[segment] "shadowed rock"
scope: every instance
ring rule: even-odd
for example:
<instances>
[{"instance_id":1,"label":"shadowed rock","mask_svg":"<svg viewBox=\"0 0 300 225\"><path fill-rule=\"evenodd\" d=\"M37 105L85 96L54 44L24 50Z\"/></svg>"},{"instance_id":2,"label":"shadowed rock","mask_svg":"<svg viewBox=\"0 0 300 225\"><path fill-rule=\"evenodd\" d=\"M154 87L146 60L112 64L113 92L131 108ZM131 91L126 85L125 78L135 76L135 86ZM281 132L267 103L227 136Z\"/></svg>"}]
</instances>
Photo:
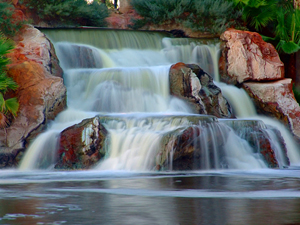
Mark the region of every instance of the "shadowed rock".
<instances>
[{"instance_id":1,"label":"shadowed rock","mask_svg":"<svg viewBox=\"0 0 300 225\"><path fill-rule=\"evenodd\" d=\"M221 118L232 118L233 116L231 107L228 103L226 99L222 95L221 90L214 84L211 76L205 72L197 65L191 64L178 63L173 65L170 69L169 77L170 81L170 93L175 96L185 100L192 106L196 113L211 115Z\"/></svg>"}]
</instances>

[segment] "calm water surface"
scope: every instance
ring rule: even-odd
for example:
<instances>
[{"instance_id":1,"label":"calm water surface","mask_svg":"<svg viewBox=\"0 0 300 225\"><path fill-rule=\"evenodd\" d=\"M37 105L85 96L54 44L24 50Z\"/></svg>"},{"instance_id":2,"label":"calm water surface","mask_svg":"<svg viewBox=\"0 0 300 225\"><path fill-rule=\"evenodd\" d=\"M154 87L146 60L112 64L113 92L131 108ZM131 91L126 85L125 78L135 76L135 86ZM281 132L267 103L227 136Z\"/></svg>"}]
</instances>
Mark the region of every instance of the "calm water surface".
<instances>
[{"instance_id":1,"label":"calm water surface","mask_svg":"<svg viewBox=\"0 0 300 225\"><path fill-rule=\"evenodd\" d=\"M138 224L168 224L172 225L201 224L300 224L300 171L298 167L294 169L247 171L219 171L168 173L138 173L99 171L58 172L40 171L23 172L10 170L0 170L0 224L70 224L74 225L87 224L127 225Z\"/></svg>"}]
</instances>

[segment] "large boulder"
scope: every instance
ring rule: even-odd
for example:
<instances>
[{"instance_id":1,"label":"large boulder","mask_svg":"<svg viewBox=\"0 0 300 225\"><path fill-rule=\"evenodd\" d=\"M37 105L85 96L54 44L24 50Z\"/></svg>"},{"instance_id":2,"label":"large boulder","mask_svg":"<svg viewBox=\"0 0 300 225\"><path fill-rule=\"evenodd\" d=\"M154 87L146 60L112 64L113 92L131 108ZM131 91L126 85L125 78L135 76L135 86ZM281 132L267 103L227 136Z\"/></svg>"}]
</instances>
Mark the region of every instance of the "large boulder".
<instances>
[{"instance_id":1,"label":"large boulder","mask_svg":"<svg viewBox=\"0 0 300 225\"><path fill-rule=\"evenodd\" d=\"M259 81L276 80L284 78L284 65L280 59L275 47L269 43L266 43L258 33L231 29L229 29L221 35L221 39L225 42L225 48L221 58L220 69L221 81L231 84L239 84L245 81Z\"/></svg>"},{"instance_id":2,"label":"large boulder","mask_svg":"<svg viewBox=\"0 0 300 225\"><path fill-rule=\"evenodd\" d=\"M172 132L169 134L163 137L160 150L157 156L156 165L156 169L160 170L164 170L168 169L173 170L217 169L222 168L235 168L236 165L230 161L232 154L231 150L232 144L230 141L237 141L241 143L247 142L252 149L266 164L270 168L277 168L280 166L288 166L289 164L285 143L278 130L267 127L262 121L254 120L235 120L229 119L212 122L202 123L202 125L191 125ZM274 144L268 132L273 132L278 139L278 145ZM281 151L283 152L283 157L282 162L277 161L276 152ZM232 140L228 137L230 132L234 132L236 138ZM239 143L233 143L237 145Z\"/></svg>"},{"instance_id":3,"label":"large boulder","mask_svg":"<svg viewBox=\"0 0 300 225\"><path fill-rule=\"evenodd\" d=\"M294 97L292 89L292 80L290 79L277 80L279 81L261 83L257 82L247 82L243 84L243 87L248 93L253 100L259 113L275 118L279 120L289 127L293 134L300 140L300 107Z\"/></svg>"},{"instance_id":4,"label":"large boulder","mask_svg":"<svg viewBox=\"0 0 300 225\"><path fill-rule=\"evenodd\" d=\"M68 128L61 132L58 150L58 160L55 166L56 169L86 169L90 168L98 162L106 153L103 147L104 147L105 139L107 135L107 131L104 127L100 122L98 116L93 118L84 120L80 123L72 126Z\"/></svg>"},{"instance_id":5,"label":"large boulder","mask_svg":"<svg viewBox=\"0 0 300 225\"><path fill-rule=\"evenodd\" d=\"M38 63L44 66L49 73L54 76L62 77L63 72L60 66L55 52L54 47L50 40L41 32L37 29L31 25L27 25L13 38L16 43L14 51L8 55L11 61L11 65L19 64L26 61L33 61Z\"/></svg>"},{"instance_id":6,"label":"large boulder","mask_svg":"<svg viewBox=\"0 0 300 225\"><path fill-rule=\"evenodd\" d=\"M196 113L211 115L221 118L229 118L233 117L232 111L231 107L227 101L223 96L220 89L214 84L211 76L204 71L197 65L191 64L178 63L171 66L169 74L170 86L170 93L175 96L187 101L189 103Z\"/></svg>"},{"instance_id":7,"label":"large boulder","mask_svg":"<svg viewBox=\"0 0 300 225\"><path fill-rule=\"evenodd\" d=\"M7 74L14 79L18 83L19 87L15 94L16 94L20 105L18 114L9 127L5 129L0 130L0 142L2 147L1 150L6 147L9 149L18 149L26 147L31 138L35 136L44 129L48 120L53 120L57 114L65 108L66 102L66 89L61 78L53 76L40 64L32 61L28 61L10 67Z\"/></svg>"},{"instance_id":8,"label":"large boulder","mask_svg":"<svg viewBox=\"0 0 300 225\"><path fill-rule=\"evenodd\" d=\"M23 28L19 34L15 37L16 47L13 52L7 55L11 59L11 63L8 69L8 76L13 78L19 86L17 91L8 93L8 97L17 97L20 105L17 117L12 122L9 127L0 130L0 168L5 167L14 166L18 164L22 154L32 139L46 128L48 120L53 120L57 114L65 108L66 104L66 89L63 82L62 75L62 70L59 66L58 61L53 47L50 41L38 30L33 27L28 25Z\"/></svg>"}]
</instances>

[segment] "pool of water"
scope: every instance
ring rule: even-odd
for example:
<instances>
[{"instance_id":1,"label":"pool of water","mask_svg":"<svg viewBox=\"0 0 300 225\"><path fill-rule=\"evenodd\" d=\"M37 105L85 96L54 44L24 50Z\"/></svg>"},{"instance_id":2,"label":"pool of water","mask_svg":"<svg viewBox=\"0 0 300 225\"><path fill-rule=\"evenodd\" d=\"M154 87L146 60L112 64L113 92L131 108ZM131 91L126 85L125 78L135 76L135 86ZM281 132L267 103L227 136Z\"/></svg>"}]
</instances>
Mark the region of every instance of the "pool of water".
<instances>
[{"instance_id":1,"label":"pool of water","mask_svg":"<svg viewBox=\"0 0 300 225\"><path fill-rule=\"evenodd\" d=\"M68 171L53 172L49 171L33 171L23 172L12 170L0 170L0 224L70 224L74 225L85 224L129 225L136 224L168 224L172 225L201 224L300 224L300 168L292 168L281 170L260 170L242 171L238 170L226 171L200 171L175 173L171 172L137 173L106 171L78 171L74 172Z\"/></svg>"}]
</instances>

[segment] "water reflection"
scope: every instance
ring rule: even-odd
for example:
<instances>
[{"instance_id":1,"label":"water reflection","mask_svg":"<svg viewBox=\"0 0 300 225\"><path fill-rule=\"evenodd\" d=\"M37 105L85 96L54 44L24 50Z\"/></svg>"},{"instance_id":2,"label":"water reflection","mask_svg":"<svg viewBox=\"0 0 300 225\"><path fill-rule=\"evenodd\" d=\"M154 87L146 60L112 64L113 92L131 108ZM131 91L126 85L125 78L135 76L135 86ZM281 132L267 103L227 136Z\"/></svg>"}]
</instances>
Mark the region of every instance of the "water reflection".
<instances>
[{"instance_id":1,"label":"water reflection","mask_svg":"<svg viewBox=\"0 0 300 225\"><path fill-rule=\"evenodd\" d=\"M242 224L291 224L300 223L300 182L298 171L279 170L274 172L258 173L232 173L228 172L224 173L162 174L117 174L107 177L103 174L85 172L69 173L29 173L21 176L18 172L12 172L8 175L1 171L0 176L0 224L101 224L114 224L118 225L137 224Z\"/></svg>"}]
</instances>

